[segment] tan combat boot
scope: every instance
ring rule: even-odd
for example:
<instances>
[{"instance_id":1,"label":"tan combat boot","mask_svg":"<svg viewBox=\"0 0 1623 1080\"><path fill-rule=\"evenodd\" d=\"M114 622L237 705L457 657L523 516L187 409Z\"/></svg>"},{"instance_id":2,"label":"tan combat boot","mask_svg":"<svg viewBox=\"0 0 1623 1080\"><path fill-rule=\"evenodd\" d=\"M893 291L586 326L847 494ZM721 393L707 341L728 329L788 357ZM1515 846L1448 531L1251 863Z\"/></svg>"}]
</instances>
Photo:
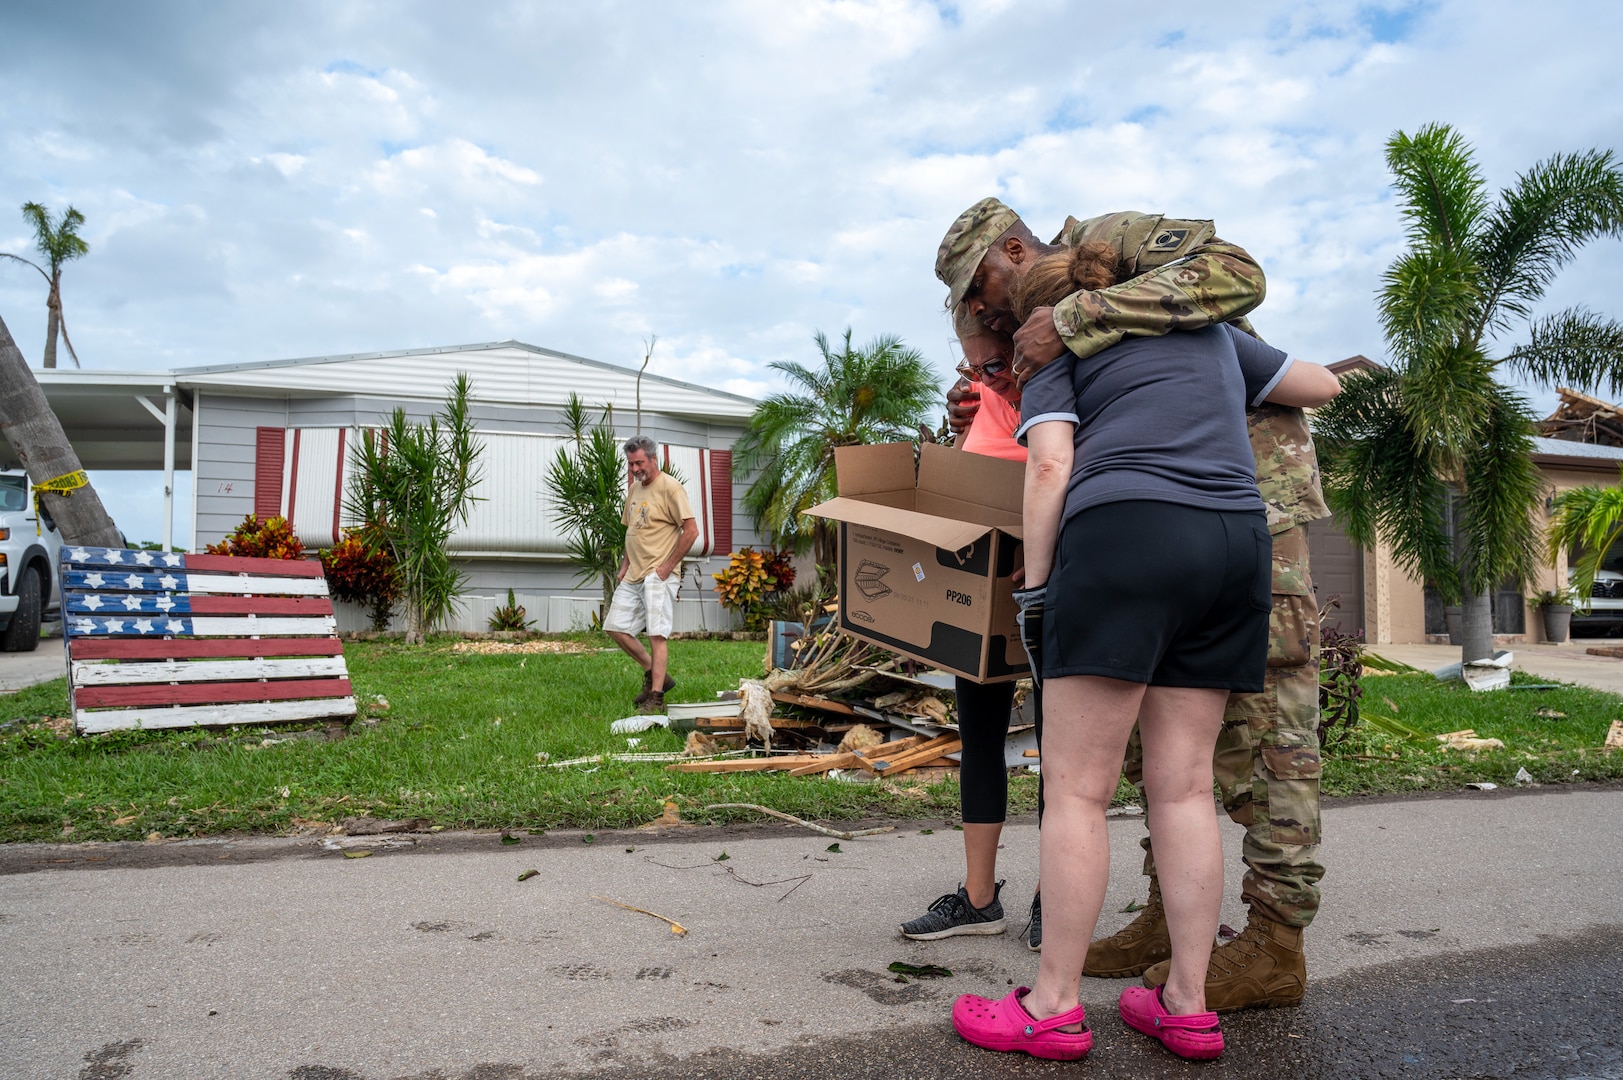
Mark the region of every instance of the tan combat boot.
<instances>
[{"instance_id":1,"label":"tan combat boot","mask_svg":"<svg viewBox=\"0 0 1623 1080\"><path fill-rule=\"evenodd\" d=\"M1205 985L1206 1006L1210 1010L1221 1013L1250 1008L1286 1007L1300 1004L1304 995L1306 979L1302 929L1282 925L1252 912L1244 929L1234 940L1213 949ZM1170 961L1157 964L1144 972L1142 983L1149 988L1164 984L1170 971Z\"/></svg>"},{"instance_id":2,"label":"tan combat boot","mask_svg":"<svg viewBox=\"0 0 1623 1080\"><path fill-rule=\"evenodd\" d=\"M1171 958L1170 938L1158 883L1152 878L1147 906L1125 927L1115 935L1094 941L1090 944L1082 973L1088 977L1117 978L1139 975L1159 962Z\"/></svg>"}]
</instances>

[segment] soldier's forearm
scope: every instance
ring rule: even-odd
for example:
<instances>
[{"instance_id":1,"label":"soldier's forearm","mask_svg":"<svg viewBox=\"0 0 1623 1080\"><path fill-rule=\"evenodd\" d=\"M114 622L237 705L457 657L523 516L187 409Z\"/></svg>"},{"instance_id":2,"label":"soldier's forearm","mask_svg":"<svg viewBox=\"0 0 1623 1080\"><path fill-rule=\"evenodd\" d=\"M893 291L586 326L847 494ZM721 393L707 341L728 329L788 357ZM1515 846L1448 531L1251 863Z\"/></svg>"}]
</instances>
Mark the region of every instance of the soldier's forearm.
<instances>
[{"instance_id":1,"label":"soldier's forearm","mask_svg":"<svg viewBox=\"0 0 1623 1080\"><path fill-rule=\"evenodd\" d=\"M1197 329L1239 318L1257 307L1265 297L1266 285L1262 269L1243 249L1214 238L1182 259L1106 289L1077 292L1055 306L1054 325L1070 352L1084 359L1130 336L1158 336L1177 330Z\"/></svg>"}]
</instances>

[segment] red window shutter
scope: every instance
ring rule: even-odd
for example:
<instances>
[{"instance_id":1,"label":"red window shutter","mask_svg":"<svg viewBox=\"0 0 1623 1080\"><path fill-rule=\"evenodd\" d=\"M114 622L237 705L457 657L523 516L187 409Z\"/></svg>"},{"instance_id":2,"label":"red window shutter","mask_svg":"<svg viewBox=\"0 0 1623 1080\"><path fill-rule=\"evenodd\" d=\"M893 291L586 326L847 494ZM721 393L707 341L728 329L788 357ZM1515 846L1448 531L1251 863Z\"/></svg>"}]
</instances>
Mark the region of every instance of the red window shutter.
<instances>
[{"instance_id":1,"label":"red window shutter","mask_svg":"<svg viewBox=\"0 0 1623 1080\"><path fill-rule=\"evenodd\" d=\"M732 454L731 450L712 450L710 454L710 473L713 514L714 555L725 556L731 553L733 544L732 526L733 498L731 470Z\"/></svg>"},{"instance_id":2,"label":"red window shutter","mask_svg":"<svg viewBox=\"0 0 1623 1080\"><path fill-rule=\"evenodd\" d=\"M254 510L255 518L262 522L281 513L285 444L285 430L278 427L257 427L256 432Z\"/></svg>"}]
</instances>

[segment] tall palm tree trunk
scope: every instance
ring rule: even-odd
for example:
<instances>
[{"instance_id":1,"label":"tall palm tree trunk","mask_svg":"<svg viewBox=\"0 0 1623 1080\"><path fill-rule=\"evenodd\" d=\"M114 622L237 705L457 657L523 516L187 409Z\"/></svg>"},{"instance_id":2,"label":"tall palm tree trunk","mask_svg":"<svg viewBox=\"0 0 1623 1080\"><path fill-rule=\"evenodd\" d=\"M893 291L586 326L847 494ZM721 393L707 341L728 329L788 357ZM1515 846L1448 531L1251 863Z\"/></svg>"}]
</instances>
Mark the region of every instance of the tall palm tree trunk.
<instances>
[{"instance_id":1,"label":"tall palm tree trunk","mask_svg":"<svg viewBox=\"0 0 1623 1080\"><path fill-rule=\"evenodd\" d=\"M0 318L0 431L35 484L77 472L83 467L5 324ZM45 492L40 499L55 521L65 544L122 547L124 542L94 489L86 484L67 497Z\"/></svg>"},{"instance_id":2,"label":"tall palm tree trunk","mask_svg":"<svg viewBox=\"0 0 1623 1080\"><path fill-rule=\"evenodd\" d=\"M59 278L53 278L48 298L48 330L43 355L43 368L48 369L56 369L57 342L60 326Z\"/></svg>"},{"instance_id":3,"label":"tall palm tree trunk","mask_svg":"<svg viewBox=\"0 0 1623 1080\"><path fill-rule=\"evenodd\" d=\"M1468 663L1474 660L1491 658L1494 652L1492 634L1492 597L1490 591L1479 594L1464 596L1462 604L1462 662Z\"/></svg>"}]
</instances>

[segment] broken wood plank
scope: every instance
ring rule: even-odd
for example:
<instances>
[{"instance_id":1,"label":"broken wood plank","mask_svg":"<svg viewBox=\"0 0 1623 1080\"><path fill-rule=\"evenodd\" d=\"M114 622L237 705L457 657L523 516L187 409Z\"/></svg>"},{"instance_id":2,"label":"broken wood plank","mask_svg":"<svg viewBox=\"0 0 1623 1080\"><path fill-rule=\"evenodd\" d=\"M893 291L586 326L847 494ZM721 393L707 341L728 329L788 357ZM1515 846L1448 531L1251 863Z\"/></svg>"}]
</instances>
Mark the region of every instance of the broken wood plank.
<instances>
[{"instance_id":1,"label":"broken wood plank","mask_svg":"<svg viewBox=\"0 0 1623 1080\"><path fill-rule=\"evenodd\" d=\"M855 767L861 759L859 754L852 752L821 755L817 761L791 769L789 775L794 776L815 775L825 773L832 770Z\"/></svg>"},{"instance_id":2,"label":"broken wood plank","mask_svg":"<svg viewBox=\"0 0 1623 1080\"><path fill-rule=\"evenodd\" d=\"M924 741L925 737L915 735L857 751L858 756L857 767L870 774L877 775L879 767L901 756L917 749Z\"/></svg>"},{"instance_id":3,"label":"broken wood plank","mask_svg":"<svg viewBox=\"0 0 1623 1080\"><path fill-rule=\"evenodd\" d=\"M783 691L772 692L772 700L782 703L796 705L811 709L849 716L858 715L850 705L832 699L799 694Z\"/></svg>"},{"instance_id":4,"label":"broken wood plank","mask_svg":"<svg viewBox=\"0 0 1623 1080\"><path fill-rule=\"evenodd\" d=\"M788 770L819 761L827 755L781 755L773 757L716 761L682 762L666 766L669 771L688 772L731 772Z\"/></svg>"},{"instance_id":5,"label":"broken wood plank","mask_svg":"<svg viewBox=\"0 0 1623 1080\"><path fill-rule=\"evenodd\" d=\"M962 747L961 739L954 735L944 735L928 741L914 748L909 752L891 760L883 767L878 769L880 776L890 776L917 766L936 757L946 754L960 751Z\"/></svg>"}]
</instances>

